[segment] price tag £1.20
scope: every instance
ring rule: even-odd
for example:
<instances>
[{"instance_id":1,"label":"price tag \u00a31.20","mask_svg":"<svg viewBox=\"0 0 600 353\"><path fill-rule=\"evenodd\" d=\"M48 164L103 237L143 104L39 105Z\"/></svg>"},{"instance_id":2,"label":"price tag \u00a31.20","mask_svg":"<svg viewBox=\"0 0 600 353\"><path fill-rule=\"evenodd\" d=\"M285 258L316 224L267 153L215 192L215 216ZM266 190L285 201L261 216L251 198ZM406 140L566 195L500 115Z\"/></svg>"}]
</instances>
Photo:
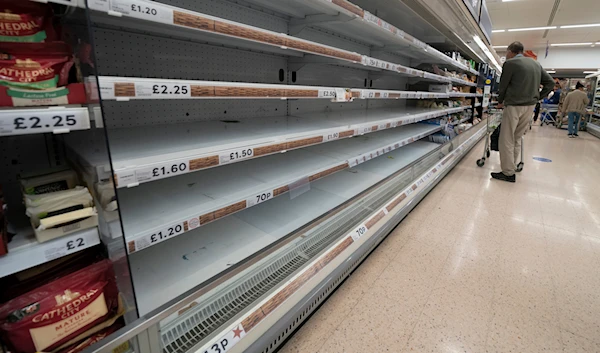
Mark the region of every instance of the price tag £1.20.
<instances>
[{"instance_id":1,"label":"price tag \u00a31.20","mask_svg":"<svg viewBox=\"0 0 600 353\"><path fill-rule=\"evenodd\" d=\"M161 4L139 0L88 0L88 7L91 9L105 12L118 14L140 19L164 23L171 25L173 25L173 10Z\"/></svg>"},{"instance_id":2,"label":"price tag \u00a31.20","mask_svg":"<svg viewBox=\"0 0 600 353\"><path fill-rule=\"evenodd\" d=\"M84 130L90 128L89 114L87 108L51 108L49 109L46 108L42 109L18 109L4 110L0 111L0 136L5 135L15 135L32 134L52 132L55 133L66 133L73 130Z\"/></svg>"}]
</instances>

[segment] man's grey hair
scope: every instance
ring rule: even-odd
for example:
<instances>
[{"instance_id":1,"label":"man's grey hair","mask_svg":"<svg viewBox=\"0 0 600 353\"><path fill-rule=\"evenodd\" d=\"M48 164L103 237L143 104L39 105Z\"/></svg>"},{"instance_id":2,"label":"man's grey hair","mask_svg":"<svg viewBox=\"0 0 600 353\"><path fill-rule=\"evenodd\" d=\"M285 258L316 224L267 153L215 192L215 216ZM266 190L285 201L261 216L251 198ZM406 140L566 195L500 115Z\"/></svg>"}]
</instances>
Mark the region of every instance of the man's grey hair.
<instances>
[{"instance_id":1,"label":"man's grey hair","mask_svg":"<svg viewBox=\"0 0 600 353\"><path fill-rule=\"evenodd\" d=\"M508 46L507 50L517 54L523 53L524 49L524 47L522 43L518 41L515 41Z\"/></svg>"}]
</instances>

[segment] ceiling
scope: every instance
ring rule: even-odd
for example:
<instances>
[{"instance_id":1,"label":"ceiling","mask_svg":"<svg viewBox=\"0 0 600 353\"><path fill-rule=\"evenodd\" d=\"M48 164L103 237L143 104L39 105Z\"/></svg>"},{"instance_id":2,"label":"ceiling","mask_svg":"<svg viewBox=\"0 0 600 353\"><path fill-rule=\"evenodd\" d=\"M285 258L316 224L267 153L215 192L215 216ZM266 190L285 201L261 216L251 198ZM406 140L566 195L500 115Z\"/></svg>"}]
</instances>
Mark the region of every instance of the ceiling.
<instances>
[{"instance_id":1,"label":"ceiling","mask_svg":"<svg viewBox=\"0 0 600 353\"><path fill-rule=\"evenodd\" d=\"M494 30L504 30L515 28L553 26L600 23L600 0L514 0L510 1L494 0L487 0L486 4L492 20ZM541 30L496 33L492 33L492 46L507 45L516 40L521 41L524 45L526 50L536 50L545 48L547 43L561 43L600 42L600 27Z\"/></svg>"}]
</instances>

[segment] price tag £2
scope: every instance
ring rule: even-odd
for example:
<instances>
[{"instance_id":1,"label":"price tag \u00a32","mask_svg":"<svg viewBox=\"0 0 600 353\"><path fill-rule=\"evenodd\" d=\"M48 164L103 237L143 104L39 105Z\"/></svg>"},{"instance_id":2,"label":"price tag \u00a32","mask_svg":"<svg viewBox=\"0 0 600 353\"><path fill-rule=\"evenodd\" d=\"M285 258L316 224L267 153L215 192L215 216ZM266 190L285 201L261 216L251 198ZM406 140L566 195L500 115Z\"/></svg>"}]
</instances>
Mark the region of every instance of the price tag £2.
<instances>
[{"instance_id":1,"label":"price tag \u00a32","mask_svg":"<svg viewBox=\"0 0 600 353\"><path fill-rule=\"evenodd\" d=\"M48 247L44 249L44 258L48 261L56 259L79 251L92 246L99 244L99 239L97 233L92 231L85 231L74 235L65 237L46 243Z\"/></svg>"},{"instance_id":2,"label":"price tag \u00a32","mask_svg":"<svg viewBox=\"0 0 600 353\"><path fill-rule=\"evenodd\" d=\"M78 108L74 109L42 109L6 110L0 112L0 136L5 135L14 135L33 134L50 132L57 133L66 133L73 130L82 130L90 128L89 114L87 108Z\"/></svg>"}]
</instances>

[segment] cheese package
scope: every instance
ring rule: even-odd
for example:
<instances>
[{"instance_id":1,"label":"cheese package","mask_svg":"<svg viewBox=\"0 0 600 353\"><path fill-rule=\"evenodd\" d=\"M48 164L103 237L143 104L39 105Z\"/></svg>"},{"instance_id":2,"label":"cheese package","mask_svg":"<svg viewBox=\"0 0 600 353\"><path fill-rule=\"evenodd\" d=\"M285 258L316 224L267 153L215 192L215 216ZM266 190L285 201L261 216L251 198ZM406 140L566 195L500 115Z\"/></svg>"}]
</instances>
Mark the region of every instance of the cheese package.
<instances>
[{"instance_id":1,"label":"cheese package","mask_svg":"<svg viewBox=\"0 0 600 353\"><path fill-rule=\"evenodd\" d=\"M117 321L112 325L100 331L93 334L82 341L60 350L59 353L78 353L82 351L86 348L100 341L124 326L122 319ZM124 344L120 345L116 351L113 348L113 352L124 352L128 351L129 345L128 341L125 341Z\"/></svg>"},{"instance_id":2,"label":"cheese package","mask_svg":"<svg viewBox=\"0 0 600 353\"><path fill-rule=\"evenodd\" d=\"M119 310L119 295L115 280L112 264L109 260L103 260L45 285L9 301L0 307L0 336L11 352L20 353L49 352L76 338L87 331L116 316Z\"/></svg>"},{"instance_id":3,"label":"cheese package","mask_svg":"<svg viewBox=\"0 0 600 353\"><path fill-rule=\"evenodd\" d=\"M29 178L21 178L21 184L25 194L40 194L71 189L75 187L78 183L77 174L71 170L62 171Z\"/></svg>"},{"instance_id":4,"label":"cheese package","mask_svg":"<svg viewBox=\"0 0 600 353\"><path fill-rule=\"evenodd\" d=\"M86 208L93 206L93 199L87 188L79 186L73 189L48 193L37 195L25 195L25 201L27 208L26 213L34 224L39 224L41 219L43 219Z\"/></svg>"},{"instance_id":5,"label":"cheese package","mask_svg":"<svg viewBox=\"0 0 600 353\"><path fill-rule=\"evenodd\" d=\"M0 42L39 42L52 41L56 39L56 35L51 21L53 15L50 5L26 1L0 0Z\"/></svg>"},{"instance_id":6,"label":"cheese package","mask_svg":"<svg viewBox=\"0 0 600 353\"><path fill-rule=\"evenodd\" d=\"M16 88L23 88L37 90L42 90L55 88L67 85L69 78L69 72L73 65L73 61L70 49L66 43L60 42L49 42L45 43L0 43L0 85Z\"/></svg>"}]
</instances>

